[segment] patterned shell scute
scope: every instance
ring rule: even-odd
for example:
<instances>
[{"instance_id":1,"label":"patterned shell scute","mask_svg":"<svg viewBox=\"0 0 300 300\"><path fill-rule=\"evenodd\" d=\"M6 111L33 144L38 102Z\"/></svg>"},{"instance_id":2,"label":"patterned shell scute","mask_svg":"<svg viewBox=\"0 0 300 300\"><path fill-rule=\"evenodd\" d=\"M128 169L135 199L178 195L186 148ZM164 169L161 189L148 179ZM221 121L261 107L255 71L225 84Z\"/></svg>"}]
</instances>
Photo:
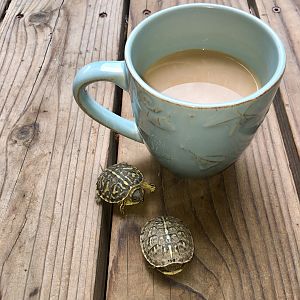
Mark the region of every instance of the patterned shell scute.
<instances>
[{"instance_id":1,"label":"patterned shell scute","mask_svg":"<svg viewBox=\"0 0 300 300\"><path fill-rule=\"evenodd\" d=\"M173 263L186 263L191 260L194 250L194 246L192 236L188 228L184 225L182 221L174 217L168 216L160 216L146 223L141 232L140 241L143 253L148 262L155 267L164 267Z\"/></svg>"},{"instance_id":2,"label":"patterned shell scute","mask_svg":"<svg viewBox=\"0 0 300 300\"><path fill-rule=\"evenodd\" d=\"M100 198L105 201L112 203L117 203L125 199L128 195L132 188L140 184L143 180L143 174L136 168L128 164L124 163L120 163L111 166L103 171L99 177L97 181L97 187Z\"/></svg>"}]
</instances>

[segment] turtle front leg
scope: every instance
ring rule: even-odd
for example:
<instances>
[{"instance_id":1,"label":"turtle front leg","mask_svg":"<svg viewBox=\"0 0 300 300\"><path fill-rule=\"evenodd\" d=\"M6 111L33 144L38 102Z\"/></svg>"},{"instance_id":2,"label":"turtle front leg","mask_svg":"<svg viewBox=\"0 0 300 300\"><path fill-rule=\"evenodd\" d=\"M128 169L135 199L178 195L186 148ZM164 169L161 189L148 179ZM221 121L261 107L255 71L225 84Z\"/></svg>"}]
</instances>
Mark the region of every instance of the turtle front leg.
<instances>
[{"instance_id":1,"label":"turtle front leg","mask_svg":"<svg viewBox=\"0 0 300 300\"><path fill-rule=\"evenodd\" d=\"M101 200L100 195L98 190L96 190L96 192L95 199L97 205L98 203L98 206L101 202Z\"/></svg>"},{"instance_id":2,"label":"turtle front leg","mask_svg":"<svg viewBox=\"0 0 300 300\"><path fill-rule=\"evenodd\" d=\"M154 184L150 184L144 181L143 181L141 185L142 185L143 189L147 190L151 192L154 192L155 190L156 189Z\"/></svg>"}]
</instances>

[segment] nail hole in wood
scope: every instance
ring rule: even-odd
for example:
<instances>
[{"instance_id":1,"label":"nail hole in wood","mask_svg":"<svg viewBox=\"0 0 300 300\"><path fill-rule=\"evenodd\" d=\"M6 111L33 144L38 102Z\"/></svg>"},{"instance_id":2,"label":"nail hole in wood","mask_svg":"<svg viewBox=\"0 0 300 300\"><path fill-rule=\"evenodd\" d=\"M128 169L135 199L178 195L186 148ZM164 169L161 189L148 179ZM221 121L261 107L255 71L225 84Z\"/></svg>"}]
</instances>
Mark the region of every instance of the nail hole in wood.
<instances>
[{"instance_id":1,"label":"nail hole in wood","mask_svg":"<svg viewBox=\"0 0 300 300\"><path fill-rule=\"evenodd\" d=\"M145 16L149 16L151 13L151 11L147 9L145 9L144 8L143 13Z\"/></svg>"},{"instance_id":2,"label":"nail hole in wood","mask_svg":"<svg viewBox=\"0 0 300 300\"><path fill-rule=\"evenodd\" d=\"M274 6L272 9L273 12L276 13L280 13L281 11L280 7L278 6Z\"/></svg>"},{"instance_id":3,"label":"nail hole in wood","mask_svg":"<svg viewBox=\"0 0 300 300\"><path fill-rule=\"evenodd\" d=\"M99 15L99 17L103 18L107 17L107 13L105 12L101 12Z\"/></svg>"},{"instance_id":4,"label":"nail hole in wood","mask_svg":"<svg viewBox=\"0 0 300 300\"><path fill-rule=\"evenodd\" d=\"M16 16L16 18L20 19L24 17L24 14L20 13L19 12Z\"/></svg>"}]
</instances>

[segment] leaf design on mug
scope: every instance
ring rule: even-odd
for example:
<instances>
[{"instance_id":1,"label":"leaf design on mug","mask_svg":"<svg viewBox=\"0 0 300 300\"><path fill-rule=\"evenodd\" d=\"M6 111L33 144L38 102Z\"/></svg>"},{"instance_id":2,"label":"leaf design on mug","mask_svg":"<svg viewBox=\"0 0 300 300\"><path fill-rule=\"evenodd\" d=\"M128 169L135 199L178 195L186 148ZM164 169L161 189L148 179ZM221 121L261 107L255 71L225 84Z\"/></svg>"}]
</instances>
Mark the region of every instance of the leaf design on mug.
<instances>
[{"instance_id":1,"label":"leaf design on mug","mask_svg":"<svg viewBox=\"0 0 300 300\"><path fill-rule=\"evenodd\" d=\"M242 125L240 129L240 132L248 134L254 134L259 126L260 126L268 112L271 104L271 102L267 103L267 104L262 101L259 104L255 103L251 104L247 109L245 113L246 113L246 117L251 115L254 116L250 119L246 120Z\"/></svg>"},{"instance_id":2,"label":"leaf design on mug","mask_svg":"<svg viewBox=\"0 0 300 300\"><path fill-rule=\"evenodd\" d=\"M240 128L249 126L250 123L252 123L256 124L257 122L257 117L260 115L256 114L248 114L246 110L244 113L242 113L238 110L234 113L237 115L235 124L231 129L229 133L229 136L231 136Z\"/></svg>"},{"instance_id":3,"label":"leaf design on mug","mask_svg":"<svg viewBox=\"0 0 300 300\"><path fill-rule=\"evenodd\" d=\"M174 131L176 130L175 125L171 120L171 114L167 111L163 110L160 106L159 102L155 101L152 96L142 92L141 91L139 104L140 108L141 114L144 114L145 118L148 121L141 121L140 126L144 127L146 124L148 122L157 127L163 130L168 131Z\"/></svg>"},{"instance_id":4,"label":"leaf design on mug","mask_svg":"<svg viewBox=\"0 0 300 300\"><path fill-rule=\"evenodd\" d=\"M153 100L152 96L148 96L147 93L143 94L141 92L140 101L142 105L143 106L149 110L155 113L159 113L163 111L159 106L159 104L154 100Z\"/></svg>"},{"instance_id":5,"label":"leaf design on mug","mask_svg":"<svg viewBox=\"0 0 300 300\"><path fill-rule=\"evenodd\" d=\"M224 155L200 155L195 153L189 149L187 149L182 146L180 148L185 151L189 153L190 153L193 158L193 159L197 164L201 170L206 170L214 167L224 162L226 158Z\"/></svg>"},{"instance_id":6,"label":"leaf design on mug","mask_svg":"<svg viewBox=\"0 0 300 300\"><path fill-rule=\"evenodd\" d=\"M158 115L148 111L147 113L147 117L150 123L152 123L154 126L159 128L163 130L170 131L174 131L176 130L175 125L171 122L170 118L170 114L166 115Z\"/></svg>"},{"instance_id":7,"label":"leaf design on mug","mask_svg":"<svg viewBox=\"0 0 300 300\"><path fill-rule=\"evenodd\" d=\"M227 116L221 120L216 123L215 121L212 123L208 122L203 125L207 128L219 126L229 126L230 128L229 132L229 136L233 136L237 130L243 131L244 134L254 134L256 130L264 119L266 113L265 110L266 108L264 107L260 110L257 109L257 103L253 103L243 112L237 109L233 111L233 116Z\"/></svg>"}]
</instances>

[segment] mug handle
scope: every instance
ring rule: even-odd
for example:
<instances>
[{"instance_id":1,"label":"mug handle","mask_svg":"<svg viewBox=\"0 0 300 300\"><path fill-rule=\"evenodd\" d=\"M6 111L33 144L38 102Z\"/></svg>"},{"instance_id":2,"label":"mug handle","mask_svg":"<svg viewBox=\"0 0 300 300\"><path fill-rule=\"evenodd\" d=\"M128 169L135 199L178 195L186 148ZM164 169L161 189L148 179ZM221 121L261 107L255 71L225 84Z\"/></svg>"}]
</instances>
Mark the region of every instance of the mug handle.
<instances>
[{"instance_id":1,"label":"mug handle","mask_svg":"<svg viewBox=\"0 0 300 300\"><path fill-rule=\"evenodd\" d=\"M126 91L128 90L128 73L126 65L124 61L99 61L88 64L78 71L73 82L73 94L76 101L81 109L97 122L133 140L143 143L143 140L135 122L126 119L108 110L94 100L87 92L85 88L90 84L97 81L109 81L114 83L118 86Z\"/></svg>"}]
</instances>

